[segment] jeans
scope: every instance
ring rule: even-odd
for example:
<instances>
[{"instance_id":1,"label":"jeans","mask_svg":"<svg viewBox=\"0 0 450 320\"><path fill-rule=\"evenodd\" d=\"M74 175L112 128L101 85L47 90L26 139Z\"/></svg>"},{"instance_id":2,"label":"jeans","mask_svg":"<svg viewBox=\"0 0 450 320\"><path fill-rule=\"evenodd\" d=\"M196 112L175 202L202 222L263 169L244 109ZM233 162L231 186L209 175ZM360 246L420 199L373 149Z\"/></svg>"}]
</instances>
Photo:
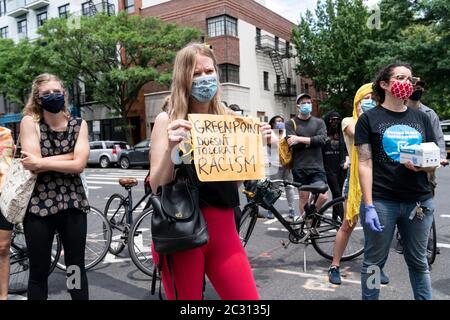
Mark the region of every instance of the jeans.
<instances>
[{"instance_id":1,"label":"jeans","mask_svg":"<svg viewBox=\"0 0 450 320\"><path fill-rule=\"evenodd\" d=\"M432 300L432 295L431 282L429 268L427 260L427 246L429 233L433 219L434 206L432 198L421 202L421 206L427 208L424 212L423 220L415 216L416 206L416 202L400 202L385 200L378 200L374 199L373 203L375 206L381 225L385 225L383 232L374 232L364 223L365 219L365 210L361 209L361 222L363 226L365 238L363 265L361 271L362 300L375 300L379 298L380 291L379 286L373 285L372 267L376 266L378 270L382 270L387 260L390 247L394 233L396 223L397 224L404 246L404 258L408 267L410 280L415 300Z\"/></svg>"}]
</instances>

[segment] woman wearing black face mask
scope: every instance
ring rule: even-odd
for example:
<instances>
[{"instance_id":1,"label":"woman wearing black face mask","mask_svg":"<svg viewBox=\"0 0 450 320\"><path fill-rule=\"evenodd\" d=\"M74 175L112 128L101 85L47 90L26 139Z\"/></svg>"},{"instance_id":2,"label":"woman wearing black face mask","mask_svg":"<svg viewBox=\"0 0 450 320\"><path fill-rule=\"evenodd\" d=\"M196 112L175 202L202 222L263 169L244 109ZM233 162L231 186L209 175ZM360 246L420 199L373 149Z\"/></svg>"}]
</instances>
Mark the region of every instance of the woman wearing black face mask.
<instances>
[{"instance_id":1,"label":"woman wearing black face mask","mask_svg":"<svg viewBox=\"0 0 450 320\"><path fill-rule=\"evenodd\" d=\"M347 153L341 127L341 121L342 119L339 113L335 111L331 111L324 116L324 121L327 128L327 138L322 150L323 154L324 167L326 172L328 185L334 199L342 196L342 190L346 172L346 168L344 171L344 164L346 159ZM342 221L344 211L342 206L336 206L333 210L333 219L339 217Z\"/></svg>"},{"instance_id":2,"label":"woman wearing black face mask","mask_svg":"<svg viewBox=\"0 0 450 320\"><path fill-rule=\"evenodd\" d=\"M78 266L80 273L80 288L69 289L72 299L83 300L88 299L88 286L84 258L86 237L87 219L86 215L89 210L89 204L79 175L85 168L89 153L87 124L81 118L71 117L67 107L66 95L62 82L56 76L48 74L41 74L33 81L31 94L24 110L24 117L21 122L20 129L20 137L27 137L20 141L22 148L22 163L26 169L38 174L34 190L31 196L24 222L24 228L30 263L30 274L28 288L28 300L45 300L48 296L48 277L54 232L58 231L65 251L65 262L67 266Z\"/></svg>"}]
</instances>

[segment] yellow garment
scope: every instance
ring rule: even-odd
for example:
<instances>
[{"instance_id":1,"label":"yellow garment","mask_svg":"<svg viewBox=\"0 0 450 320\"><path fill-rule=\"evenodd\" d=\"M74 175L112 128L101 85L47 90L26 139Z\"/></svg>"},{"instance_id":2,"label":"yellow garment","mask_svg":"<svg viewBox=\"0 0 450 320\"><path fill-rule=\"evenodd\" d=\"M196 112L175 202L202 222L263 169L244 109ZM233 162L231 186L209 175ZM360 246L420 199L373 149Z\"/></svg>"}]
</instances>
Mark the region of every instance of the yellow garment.
<instances>
[{"instance_id":1,"label":"yellow garment","mask_svg":"<svg viewBox=\"0 0 450 320\"><path fill-rule=\"evenodd\" d=\"M358 168L358 155L354 144L351 149L351 167L349 186L349 191L346 210L346 217L351 227L358 221L361 198L362 194L360 186ZM353 118L356 125L358 118L358 104L364 97L366 95L373 92L372 87L372 83L367 83L359 88L355 95L353 106Z\"/></svg>"},{"instance_id":2,"label":"yellow garment","mask_svg":"<svg viewBox=\"0 0 450 320\"><path fill-rule=\"evenodd\" d=\"M0 192L5 181L6 175L11 165L13 156L14 148L14 143L11 132L8 128L0 127Z\"/></svg>"}]
</instances>

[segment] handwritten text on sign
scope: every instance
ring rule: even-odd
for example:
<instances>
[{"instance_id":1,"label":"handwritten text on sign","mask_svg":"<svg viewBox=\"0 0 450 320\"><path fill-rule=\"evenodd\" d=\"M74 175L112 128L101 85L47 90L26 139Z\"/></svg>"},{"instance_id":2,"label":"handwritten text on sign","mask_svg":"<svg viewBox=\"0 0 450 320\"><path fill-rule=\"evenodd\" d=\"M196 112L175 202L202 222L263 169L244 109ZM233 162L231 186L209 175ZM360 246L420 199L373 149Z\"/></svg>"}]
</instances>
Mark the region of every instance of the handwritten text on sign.
<instances>
[{"instance_id":1,"label":"handwritten text on sign","mask_svg":"<svg viewBox=\"0 0 450 320\"><path fill-rule=\"evenodd\" d=\"M192 136L194 159L197 174L200 180L204 182L211 181L234 181L260 179L264 178L264 155L262 143L262 138L259 125L259 119L255 118L243 118L234 116L199 114L188 114L189 120L193 125L191 132Z\"/></svg>"}]
</instances>

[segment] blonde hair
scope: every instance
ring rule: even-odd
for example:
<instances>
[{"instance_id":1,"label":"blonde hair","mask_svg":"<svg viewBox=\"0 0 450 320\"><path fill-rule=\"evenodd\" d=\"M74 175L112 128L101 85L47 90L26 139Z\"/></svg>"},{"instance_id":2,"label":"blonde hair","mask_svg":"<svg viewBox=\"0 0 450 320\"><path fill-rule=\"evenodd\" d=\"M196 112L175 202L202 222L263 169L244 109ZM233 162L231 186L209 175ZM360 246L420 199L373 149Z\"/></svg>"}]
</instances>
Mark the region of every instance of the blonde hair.
<instances>
[{"instance_id":1,"label":"blonde hair","mask_svg":"<svg viewBox=\"0 0 450 320\"><path fill-rule=\"evenodd\" d=\"M176 56L174 64L171 92L171 107L169 111L170 120L183 119L187 119L187 115L190 111L190 105L189 107L193 79L195 70L197 54L212 58L217 77L219 75L217 61L212 50L208 45L201 43L191 43L179 51ZM229 113L222 104L220 100L220 87L219 78L217 78L218 88L217 92L210 103L209 112L211 114L225 115Z\"/></svg>"},{"instance_id":2,"label":"blonde hair","mask_svg":"<svg viewBox=\"0 0 450 320\"><path fill-rule=\"evenodd\" d=\"M63 110L62 110L67 117L71 117L68 108L69 97L62 81L55 75L46 73L38 75L33 81L31 92L22 114L26 116L30 116L36 121L40 121L43 117L43 109L40 104L39 89L44 83L47 83L52 81L59 82L64 92L65 102Z\"/></svg>"}]
</instances>

